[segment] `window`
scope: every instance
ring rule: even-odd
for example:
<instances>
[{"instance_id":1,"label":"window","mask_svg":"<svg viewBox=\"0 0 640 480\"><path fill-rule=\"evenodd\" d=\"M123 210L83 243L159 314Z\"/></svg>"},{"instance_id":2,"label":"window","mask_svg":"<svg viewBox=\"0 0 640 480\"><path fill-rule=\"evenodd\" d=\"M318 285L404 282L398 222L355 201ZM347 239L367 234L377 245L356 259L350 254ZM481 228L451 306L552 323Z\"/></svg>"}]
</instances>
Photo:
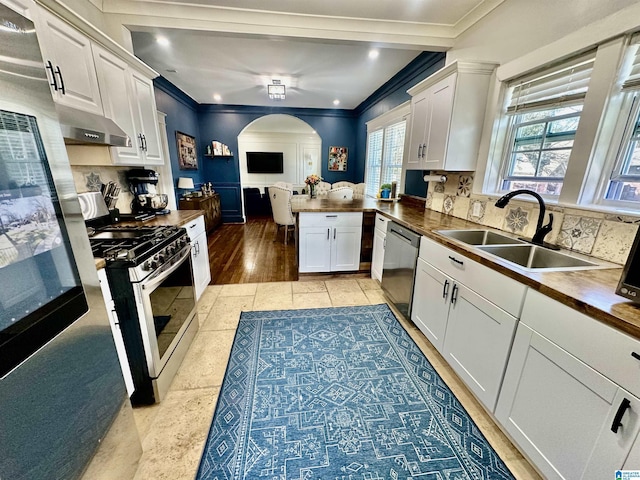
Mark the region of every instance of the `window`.
<instances>
[{"instance_id":1,"label":"window","mask_svg":"<svg viewBox=\"0 0 640 480\"><path fill-rule=\"evenodd\" d=\"M613 169L604 196L606 200L622 203L633 202L628 205L640 205L640 36L636 35L631 41L630 56L632 60L629 73L622 87L624 93L627 98L621 112L621 119L624 123L624 131L620 147L617 152Z\"/></svg>"},{"instance_id":2,"label":"window","mask_svg":"<svg viewBox=\"0 0 640 480\"><path fill-rule=\"evenodd\" d=\"M397 191L400 191L402 175L402 164L405 140L406 124L406 117L409 113L410 105L407 101L406 103L367 123L367 150L365 174L366 196L377 197L382 184L397 182Z\"/></svg>"},{"instance_id":3,"label":"window","mask_svg":"<svg viewBox=\"0 0 640 480\"><path fill-rule=\"evenodd\" d=\"M525 79L513 81L509 85L510 101L506 111L509 118L507 139L500 183L498 187L499 191L511 191L524 188L533 190L542 195L551 195L556 196L560 194L570 157L593 67L595 54L591 53Z\"/></svg>"}]
</instances>

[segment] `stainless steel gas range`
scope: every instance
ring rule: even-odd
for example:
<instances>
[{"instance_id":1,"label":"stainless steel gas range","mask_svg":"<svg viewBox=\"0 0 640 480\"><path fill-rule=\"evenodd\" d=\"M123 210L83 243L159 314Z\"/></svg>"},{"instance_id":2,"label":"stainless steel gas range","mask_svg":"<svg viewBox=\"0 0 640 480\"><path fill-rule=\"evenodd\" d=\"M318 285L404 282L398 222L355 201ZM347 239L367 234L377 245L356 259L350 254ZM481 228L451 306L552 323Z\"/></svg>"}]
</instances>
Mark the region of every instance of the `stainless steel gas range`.
<instances>
[{"instance_id":1,"label":"stainless steel gas range","mask_svg":"<svg viewBox=\"0 0 640 480\"><path fill-rule=\"evenodd\" d=\"M198 329L190 250L189 238L185 229L174 227L123 227L113 225L99 228L89 234L94 257L103 257L106 262L106 273L134 385L134 391L131 397L132 404L137 405L151 404L160 401L166 393Z\"/></svg>"}]
</instances>

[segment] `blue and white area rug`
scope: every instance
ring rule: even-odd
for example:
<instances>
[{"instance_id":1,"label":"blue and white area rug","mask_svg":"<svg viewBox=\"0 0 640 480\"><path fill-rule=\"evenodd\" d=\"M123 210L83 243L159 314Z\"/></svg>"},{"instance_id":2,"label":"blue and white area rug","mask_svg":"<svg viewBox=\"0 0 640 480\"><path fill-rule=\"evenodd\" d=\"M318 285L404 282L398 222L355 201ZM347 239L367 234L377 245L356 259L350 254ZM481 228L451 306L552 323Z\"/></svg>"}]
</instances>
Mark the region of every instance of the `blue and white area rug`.
<instances>
[{"instance_id":1,"label":"blue and white area rug","mask_svg":"<svg viewBox=\"0 0 640 480\"><path fill-rule=\"evenodd\" d=\"M219 480L263 479L274 480L413 480L514 479L463 408L386 305L302 310L246 312L242 314L213 421L196 479Z\"/></svg>"}]
</instances>

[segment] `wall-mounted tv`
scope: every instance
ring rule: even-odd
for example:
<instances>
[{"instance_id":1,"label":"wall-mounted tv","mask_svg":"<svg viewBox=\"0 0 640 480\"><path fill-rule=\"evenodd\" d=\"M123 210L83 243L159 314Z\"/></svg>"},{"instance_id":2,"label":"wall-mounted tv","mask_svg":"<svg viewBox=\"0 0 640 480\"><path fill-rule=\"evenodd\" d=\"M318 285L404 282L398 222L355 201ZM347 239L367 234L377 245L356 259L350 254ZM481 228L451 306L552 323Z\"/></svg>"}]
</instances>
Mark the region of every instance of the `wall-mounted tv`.
<instances>
[{"instance_id":1,"label":"wall-mounted tv","mask_svg":"<svg viewBox=\"0 0 640 480\"><path fill-rule=\"evenodd\" d=\"M248 173L253 173L272 174L283 173L283 152L246 152L247 164L247 169Z\"/></svg>"}]
</instances>

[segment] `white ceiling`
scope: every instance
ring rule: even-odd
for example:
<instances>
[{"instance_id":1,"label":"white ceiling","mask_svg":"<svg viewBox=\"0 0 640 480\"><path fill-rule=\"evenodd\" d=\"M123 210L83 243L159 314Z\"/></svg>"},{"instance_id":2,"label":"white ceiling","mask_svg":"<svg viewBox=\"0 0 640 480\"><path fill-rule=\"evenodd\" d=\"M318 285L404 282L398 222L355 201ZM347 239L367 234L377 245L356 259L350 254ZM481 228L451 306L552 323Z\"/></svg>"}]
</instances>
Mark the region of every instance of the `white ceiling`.
<instances>
[{"instance_id":1,"label":"white ceiling","mask_svg":"<svg viewBox=\"0 0 640 480\"><path fill-rule=\"evenodd\" d=\"M467 28L505 0L152 0L103 0L103 9L131 29L134 53L149 65L199 103L312 108L352 109L356 107L424 50L444 51L461 28ZM286 86L286 99L282 101L268 99L266 85L273 79L280 79ZM169 40L169 46L161 46L155 39L161 36ZM371 49L379 50L378 59L368 58ZM220 95L220 100L214 100L214 94Z\"/></svg>"}]
</instances>

